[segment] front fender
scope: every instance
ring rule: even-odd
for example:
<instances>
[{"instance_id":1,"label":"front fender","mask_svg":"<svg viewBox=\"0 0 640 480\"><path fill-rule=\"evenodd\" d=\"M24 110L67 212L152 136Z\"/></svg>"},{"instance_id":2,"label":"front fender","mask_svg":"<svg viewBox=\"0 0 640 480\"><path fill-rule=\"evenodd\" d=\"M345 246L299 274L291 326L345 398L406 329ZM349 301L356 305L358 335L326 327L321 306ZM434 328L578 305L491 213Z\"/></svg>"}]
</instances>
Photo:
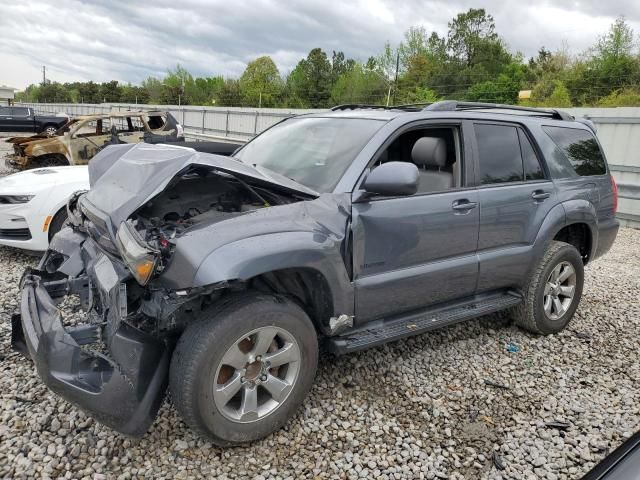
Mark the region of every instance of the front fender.
<instances>
[{"instance_id":1,"label":"front fender","mask_svg":"<svg viewBox=\"0 0 640 480\"><path fill-rule=\"evenodd\" d=\"M226 244L208 254L197 269L193 278L171 279L174 288L198 287L234 280L245 281L262 274L274 271L295 268L303 268L315 270L323 276L330 288L334 312L353 314L353 287L347 273L340 251L340 242L318 232L292 231L250 237Z\"/></svg>"}]
</instances>

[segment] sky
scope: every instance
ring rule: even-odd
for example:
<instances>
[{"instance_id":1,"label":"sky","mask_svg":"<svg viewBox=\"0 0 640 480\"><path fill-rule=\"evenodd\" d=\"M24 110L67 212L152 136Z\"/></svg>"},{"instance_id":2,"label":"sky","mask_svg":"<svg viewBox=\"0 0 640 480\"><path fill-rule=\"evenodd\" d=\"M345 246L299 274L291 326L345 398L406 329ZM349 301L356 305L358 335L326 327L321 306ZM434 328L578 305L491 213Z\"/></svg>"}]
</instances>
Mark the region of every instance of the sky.
<instances>
[{"instance_id":1,"label":"sky","mask_svg":"<svg viewBox=\"0 0 640 480\"><path fill-rule=\"evenodd\" d=\"M101 0L5 0L0 5L0 83L21 89L42 79L42 66L46 65L48 79L59 82L92 80L98 82L113 80L138 84L150 75L160 77L179 63L194 75L236 77L240 75L248 62L262 55L271 55L283 75L287 73L313 48L320 47L330 55L332 50L344 51L346 57L365 61L369 56L379 54L387 40L396 45L402 40L404 32L412 25L421 25L442 35L446 34L447 24L456 14L471 8L484 8L494 17L497 31L513 51L520 51L527 57L534 56L541 45L554 51L566 45L571 53L579 53L590 47L618 16L623 15L636 33L640 35L640 0L551 1L487 0L483 2L459 0L299 0L295 2L280 0L145 0L105 2Z\"/></svg>"}]
</instances>

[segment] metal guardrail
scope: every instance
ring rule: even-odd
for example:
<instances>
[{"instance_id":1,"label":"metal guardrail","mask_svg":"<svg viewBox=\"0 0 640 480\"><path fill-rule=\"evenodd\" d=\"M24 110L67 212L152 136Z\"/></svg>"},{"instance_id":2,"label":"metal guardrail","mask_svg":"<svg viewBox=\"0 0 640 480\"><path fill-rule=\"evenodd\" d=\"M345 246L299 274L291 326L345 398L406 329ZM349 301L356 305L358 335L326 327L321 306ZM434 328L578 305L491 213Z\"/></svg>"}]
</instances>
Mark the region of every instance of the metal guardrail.
<instances>
[{"instance_id":1,"label":"metal guardrail","mask_svg":"<svg viewBox=\"0 0 640 480\"><path fill-rule=\"evenodd\" d=\"M283 109L263 109L249 108L163 105L109 104L45 104L21 103L43 113L57 113L61 112L71 115L81 115L114 111L141 110L166 110L173 114L184 127L186 136L191 139L241 142L247 141L257 134L288 117L299 114L321 111L317 110ZM566 109L575 116L587 118L594 122L598 130L598 136L603 146L609 162L609 166L619 186L620 203L618 216L624 223L640 228L640 108L622 107L624 108L584 108Z\"/></svg>"},{"instance_id":2,"label":"metal guardrail","mask_svg":"<svg viewBox=\"0 0 640 480\"><path fill-rule=\"evenodd\" d=\"M113 111L136 111L165 110L170 112L183 126L188 137L199 139L226 139L236 141L246 141L266 129L286 118L303 113L312 112L316 110L270 109L250 109L240 108L152 105L124 104L67 104L47 103L43 104L29 103L21 103L22 106L30 107L41 113L63 113L73 116L101 113L107 113Z\"/></svg>"}]
</instances>

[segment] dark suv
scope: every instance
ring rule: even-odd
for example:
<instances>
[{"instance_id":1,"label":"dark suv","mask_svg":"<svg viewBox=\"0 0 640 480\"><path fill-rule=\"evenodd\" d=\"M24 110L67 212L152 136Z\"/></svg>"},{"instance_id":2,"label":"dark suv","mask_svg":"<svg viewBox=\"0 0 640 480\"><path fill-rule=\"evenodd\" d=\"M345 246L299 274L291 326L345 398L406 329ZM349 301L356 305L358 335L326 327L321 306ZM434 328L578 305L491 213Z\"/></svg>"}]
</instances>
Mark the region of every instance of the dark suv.
<instances>
[{"instance_id":1,"label":"dark suv","mask_svg":"<svg viewBox=\"0 0 640 480\"><path fill-rule=\"evenodd\" d=\"M255 440L281 427L300 405L313 383L320 343L336 354L347 353L504 309L520 326L539 334L557 333L568 325L581 299L584 265L608 251L617 235L617 191L592 125L558 111L450 101L424 106L381 107L349 105L285 120L259 135L228 158L168 145L114 145L99 153L90 164L91 191L72 197L68 209L71 225L56 235L37 269L26 271L21 283L21 315L13 316L13 343L29 352L43 381L54 391L91 413L99 421L129 435L143 434L154 420L168 383L174 404L187 424L222 446ZM57 304L74 295L86 312L86 320L77 325L63 320Z\"/></svg>"}]
</instances>

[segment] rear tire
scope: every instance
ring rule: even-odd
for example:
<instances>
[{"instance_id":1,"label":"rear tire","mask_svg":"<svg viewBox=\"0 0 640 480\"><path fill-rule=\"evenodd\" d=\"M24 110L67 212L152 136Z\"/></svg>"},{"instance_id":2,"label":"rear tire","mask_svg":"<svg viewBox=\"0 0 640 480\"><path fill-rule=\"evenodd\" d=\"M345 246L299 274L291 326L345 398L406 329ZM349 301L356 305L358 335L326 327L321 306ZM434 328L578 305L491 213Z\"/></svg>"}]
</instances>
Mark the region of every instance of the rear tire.
<instances>
[{"instance_id":1,"label":"rear tire","mask_svg":"<svg viewBox=\"0 0 640 480\"><path fill-rule=\"evenodd\" d=\"M186 423L193 429L209 438L218 446L228 446L256 440L266 436L283 426L299 407L312 386L318 362L318 342L314 326L306 314L297 304L280 297L251 293L231 297L220 305L207 311L184 331L173 354L170 371L170 388L174 405Z\"/></svg>"},{"instance_id":2,"label":"rear tire","mask_svg":"<svg viewBox=\"0 0 640 480\"><path fill-rule=\"evenodd\" d=\"M584 267L582 259L577 249L573 246L564 242L552 241L548 247L541 261L532 274L529 285L525 289L525 297L523 303L512 310L512 316L518 326L531 332L545 335L559 332L567 326L572 318L579 304L582 294L584 279Z\"/></svg>"},{"instance_id":3,"label":"rear tire","mask_svg":"<svg viewBox=\"0 0 640 480\"><path fill-rule=\"evenodd\" d=\"M58 129L55 125L45 125L42 131L42 133L48 137L51 137L55 135Z\"/></svg>"}]
</instances>

